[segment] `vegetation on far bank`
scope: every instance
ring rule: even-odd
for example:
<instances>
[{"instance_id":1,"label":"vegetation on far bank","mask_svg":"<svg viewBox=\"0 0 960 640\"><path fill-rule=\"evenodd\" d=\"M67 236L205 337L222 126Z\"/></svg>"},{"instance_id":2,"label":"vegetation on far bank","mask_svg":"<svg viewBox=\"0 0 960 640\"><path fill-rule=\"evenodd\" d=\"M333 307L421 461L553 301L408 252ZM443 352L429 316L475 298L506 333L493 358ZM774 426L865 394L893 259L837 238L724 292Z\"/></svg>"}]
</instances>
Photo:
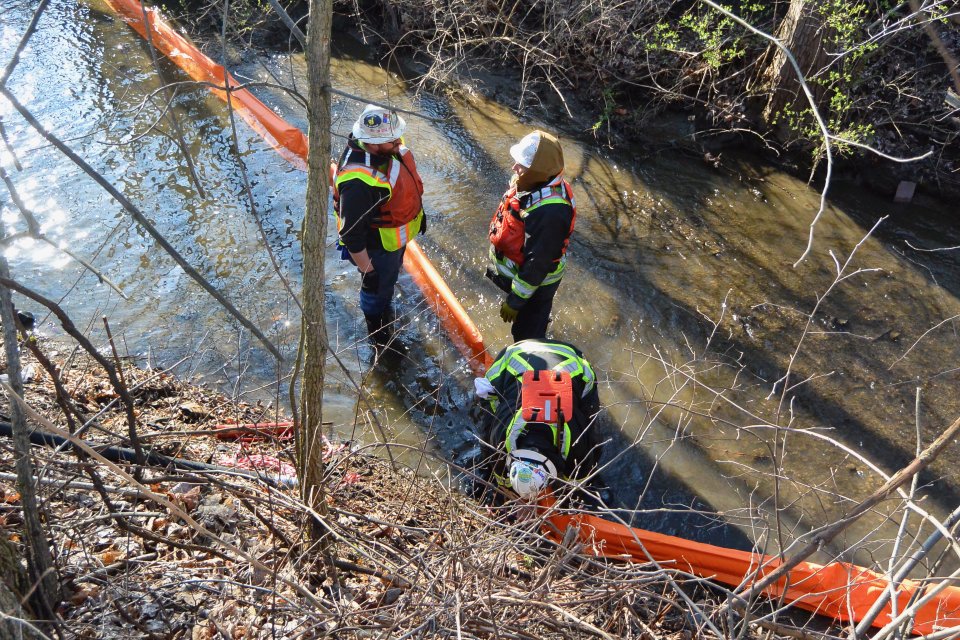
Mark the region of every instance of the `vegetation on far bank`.
<instances>
[{"instance_id":1,"label":"vegetation on far bank","mask_svg":"<svg viewBox=\"0 0 960 640\"><path fill-rule=\"evenodd\" d=\"M788 58L757 30L790 47L830 136L835 159L864 180L891 194L899 178L915 181L933 194L960 194L960 71L956 68L960 42L960 13L954 3L937 0L925 3L860 0L741 2L720 5L694 0L618 2L610 0L543 0L508 3L440 2L433 0L369 0L333 2L342 24L379 49L385 61L414 60L423 74L414 81L449 87L464 69L486 68L516 75L514 94L496 96L520 111L533 109L556 126L594 135L599 144L620 148L644 139L645 125L669 109L693 115L697 126L696 141L709 151L733 144L764 151L769 159L805 171L824 167L825 150L823 134ZM231 3L233 36L248 40L269 32L271 46L297 45L266 2L242 0ZM219 6L187 0L168 0L168 5L189 7L190 20L220 24ZM305 1L283 2L290 14L305 24ZM866 147L896 158L927 157L905 164L883 158Z\"/></svg>"},{"instance_id":2,"label":"vegetation on far bank","mask_svg":"<svg viewBox=\"0 0 960 640\"><path fill-rule=\"evenodd\" d=\"M602 144L619 145L644 137L644 125L667 109L680 109L696 116L698 140L709 147L732 142L787 155L808 168L822 163L825 152L822 133L789 61L772 43L705 2L621 2L590 0L492 3L379 0L360 12L386 41L428 61L431 77L441 78L465 60L521 71L523 79L513 99L517 108L543 101L553 118L560 118L575 95L592 112L592 131ZM793 52L834 144L833 154L909 177L933 191L960 193L960 71L955 68L960 47L960 14L954 2L926 2L918 13L911 3L847 0L813 3L796 1L724 3L723 7L749 25L781 40ZM867 145L891 156L907 158L933 151L925 160L899 166L853 144Z\"/></svg>"}]
</instances>

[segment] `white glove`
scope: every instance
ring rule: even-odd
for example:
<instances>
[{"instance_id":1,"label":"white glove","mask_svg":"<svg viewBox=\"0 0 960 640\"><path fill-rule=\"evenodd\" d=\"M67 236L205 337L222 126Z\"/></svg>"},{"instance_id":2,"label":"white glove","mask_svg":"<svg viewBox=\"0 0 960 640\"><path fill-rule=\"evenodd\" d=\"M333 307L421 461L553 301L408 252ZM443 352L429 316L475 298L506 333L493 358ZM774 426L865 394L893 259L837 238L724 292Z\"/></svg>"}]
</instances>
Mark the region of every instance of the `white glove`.
<instances>
[{"instance_id":1,"label":"white glove","mask_svg":"<svg viewBox=\"0 0 960 640\"><path fill-rule=\"evenodd\" d=\"M477 396L483 399L487 399L494 390L492 383L486 377L478 377L474 379L475 393Z\"/></svg>"}]
</instances>

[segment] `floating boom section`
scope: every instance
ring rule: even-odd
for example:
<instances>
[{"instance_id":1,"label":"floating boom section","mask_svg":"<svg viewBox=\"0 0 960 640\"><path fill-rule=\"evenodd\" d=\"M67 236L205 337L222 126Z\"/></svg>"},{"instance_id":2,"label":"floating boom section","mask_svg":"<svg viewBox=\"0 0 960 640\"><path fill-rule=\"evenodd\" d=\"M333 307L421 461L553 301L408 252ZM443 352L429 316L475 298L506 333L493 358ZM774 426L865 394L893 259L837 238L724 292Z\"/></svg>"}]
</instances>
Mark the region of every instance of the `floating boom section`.
<instances>
[{"instance_id":1,"label":"floating boom section","mask_svg":"<svg viewBox=\"0 0 960 640\"><path fill-rule=\"evenodd\" d=\"M575 529L587 552L599 557L638 562L656 561L663 566L734 586L746 586L778 568L779 558L704 544L623 525L586 514L561 512L553 508L553 498L542 501L546 535L560 543L569 527ZM883 576L859 566L839 562L823 565L800 563L788 576L764 590L766 595L794 603L798 607L843 621L861 621L881 594L890 588L890 582ZM481 376L491 362L479 331L437 271L414 242L409 243L403 263L474 372ZM301 131L284 121L246 89L231 89L230 100L237 112L274 148L301 169L306 169L307 140ZM154 10L147 10L153 45L196 80L212 84L211 90L226 101L225 80L233 87L240 85L220 66L213 62L171 28ZM960 587L947 587L918 610L913 626L914 634L930 634L960 626ZM141 36L146 37L143 8L136 0L106 0ZM903 611L914 594L922 594L923 584L905 579L897 588L897 611ZM890 620L891 607L889 603L872 624L879 627Z\"/></svg>"},{"instance_id":2,"label":"floating boom section","mask_svg":"<svg viewBox=\"0 0 960 640\"><path fill-rule=\"evenodd\" d=\"M735 587L747 587L777 569L782 561L777 557L715 546L630 527L586 514L561 512L555 509L555 499L551 496L541 501L540 506L546 522L544 534L559 544L568 528L574 528L586 552L599 557L642 562L656 561L665 568L692 574ZM792 603L797 607L839 620L860 622L880 596L890 588L890 582L885 576L853 564L836 562L825 565L803 562L791 570L788 575L764 590L765 595ZM928 634L956 627L960 635L960 587L948 587L918 610L913 623L913 634ZM923 595L923 583L905 579L896 590L897 612L904 611L914 594ZM892 604L888 603L872 623L874 627L882 627L891 620Z\"/></svg>"},{"instance_id":3,"label":"floating boom section","mask_svg":"<svg viewBox=\"0 0 960 640\"><path fill-rule=\"evenodd\" d=\"M156 9L146 9L136 0L106 0L107 4L113 8L129 26L146 39L159 51L196 81L211 84L210 90L224 101L228 101L228 92L224 90L229 85L229 101L234 110L266 141L286 159L302 170L306 170L307 144L306 136L298 128L287 123L246 89L221 66L215 63L188 40L175 31L162 17ZM145 17L150 27L149 37L145 22Z\"/></svg>"},{"instance_id":4,"label":"floating boom section","mask_svg":"<svg viewBox=\"0 0 960 640\"><path fill-rule=\"evenodd\" d=\"M468 360L472 370L478 375L482 375L492 363L492 358L485 348L482 337L469 316L433 265L416 243L410 242L404 256L404 266L440 319L443 326L460 351Z\"/></svg>"},{"instance_id":5,"label":"floating boom section","mask_svg":"<svg viewBox=\"0 0 960 640\"><path fill-rule=\"evenodd\" d=\"M211 91L231 105L238 114L280 154L300 169L306 170L307 138L297 127L290 125L246 89L238 88L240 84L220 65L216 64L188 40L175 31L155 9L144 9L137 0L105 0L132 28L195 80L211 84ZM461 353L467 359L475 375L483 375L492 360L485 348L481 334L442 278L415 242L409 242L404 258L404 265ZM225 91L225 81L229 83L230 91Z\"/></svg>"}]
</instances>

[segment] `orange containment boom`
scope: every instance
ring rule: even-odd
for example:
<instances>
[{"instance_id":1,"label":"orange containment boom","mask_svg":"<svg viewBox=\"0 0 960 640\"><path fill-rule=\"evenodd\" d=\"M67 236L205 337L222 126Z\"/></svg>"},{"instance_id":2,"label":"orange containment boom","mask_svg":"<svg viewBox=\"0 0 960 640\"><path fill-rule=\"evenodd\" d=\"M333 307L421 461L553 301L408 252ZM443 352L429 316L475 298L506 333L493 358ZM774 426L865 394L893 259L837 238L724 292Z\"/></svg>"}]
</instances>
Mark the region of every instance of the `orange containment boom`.
<instances>
[{"instance_id":1,"label":"orange containment boom","mask_svg":"<svg viewBox=\"0 0 960 640\"><path fill-rule=\"evenodd\" d=\"M438 272L416 243L410 242L404 256L404 266L440 319L443 326L460 351L468 360L472 370L479 376L483 375L492 363L492 358L485 348L481 334Z\"/></svg>"},{"instance_id":2,"label":"orange containment boom","mask_svg":"<svg viewBox=\"0 0 960 640\"><path fill-rule=\"evenodd\" d=\"M273 438L288 439L293 437L293 422L289 421L271 423L219 424L214 426L215 436L222 440L237 440L247 442Z\"/></svg>"},{"instance_id":3,"label":"orange containment boom","mask_svg":"<svg viewBox=\"0 0 960 640\"><path fill-rule=\"evenodd\" d=\"M735 587L749 585L775 570L781 563L777 557L715 546L630 527L586 514L561 512L554 509L555 501L552 496L541 500L540 506L545 517L544 534L559 544L568 528L574 528L587 553L601 557L641 562L656 561L666 568L689 573ZM788 575L763 591L770 598L781 598L800 608L846 622L862 620L882 593L890 588L889 579L875 572L849 563L836 562L825 565L803 562L790 571ZM929 634L960 626L960 587L947 587L918 610L913 626L913 634ZM897 612L903 612L911 597L924 586L916 581L904 580L897 590ZM891 607L889 602L871 624L880 628L890 621Z\"/></svg>"},{"instance_id":4,"label":"orange containment boom","mask_svg":"<svg viewBox=\"0 0 960 640\"><path fill-rule=\"evenodd\" d=\"M779 560L773 557L723 548L632 528L585 514L568 514L550 510L552 498L541 503L546 515L546 535L559 542L568 528L574 527L587 552L597 556L647 563L651 558L670 567L730 585L740 585L767 574L778 566ZM770 596L784 598L805 609L846 621L859 621L889 584L885 578L866 569L845 563L822 565L803 563L791 571L788 578L764 591ZM481 375L491 362L478 330L438 273L416 244L411 242L405 256L404 264L475 372ZM240 115L276 149L299 168L306 168L307 143L303 133L283 120L245 89L231 90L231 103ZM212 84L211 89L224 100L227 96L223 89L225 78L232 87L239 85L226 72L168 26L155 11L147 10L153 44L194 79ZM913 632L919 634L931 633L960 625L960 588L948 587L920 609L914 621ZM136 31L145 37L144 10L136 0L106 0ZM898 610L902 611L909 599L921 586L916 582L904 581L897 590ZM873 625L882 626L889 618L889 604Z\"/></svg>"},{"instance_id":5,"label":"orange containment boom","mask_svg":"<svg viewBox=\"0 0 960 640\"><path fill-rule=\"evenodd\" d=\"M246 89L237 87L242 86L222 66L213 62L194 45L168 25L156 9L144 9L137 0L105 0L123 18L126 23L196 81L210 83L212 91L222 99L227 100L225 81L229 83L231 105L241 117L277 151L298 168L306 170L307 144L306 137L298 128L287 123ZM144 23L145 16L151 28L149 34Z\"/></svg>"},{"instance_id":6,"label":"orange containment boom","mask_svg":"<svg viewBox=\"0 0 960 640\"><path fill-rule=\"evenodd\" d=\"M241 85L220 65L213 62L194 45L171 28L155 9L144 9L137 0L105 0L131 27L195 80L210 83L213 92L226 102L225 80L230 83L230 103L240 116L277 151L298 168L306 170L307 142L305 135L298 128L287 123L246 89L234 89ZM477 375L483 375L492 360L485 348L481 334L437 271L415 243L409 242L403 263L463 356L469 361L472 371ZM149 35L144 20L145 15L150 28Z\"/></svg>"}]
</instances>

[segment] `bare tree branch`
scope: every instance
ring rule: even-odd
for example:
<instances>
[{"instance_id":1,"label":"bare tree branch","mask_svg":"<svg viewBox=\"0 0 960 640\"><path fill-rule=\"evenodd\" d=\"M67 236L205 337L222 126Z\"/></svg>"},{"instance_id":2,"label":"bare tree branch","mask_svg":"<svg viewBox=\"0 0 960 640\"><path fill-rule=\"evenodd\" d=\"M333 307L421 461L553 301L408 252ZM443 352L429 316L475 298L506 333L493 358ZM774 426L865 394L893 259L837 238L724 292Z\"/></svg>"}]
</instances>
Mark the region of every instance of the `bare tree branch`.
<instances>
[{"instance_id":1,"label":"bare tree branch","mask_svg":"<svg viewBox=\"0 0 960 640\"><path fill-rule=\"evenodd\" d=\"M251 321L242 314L218 291L192 267L126 196L119 191L100 174L55 136L43 127L6 87L0 87L0 92L32 127L65 155L102 187L136 220L191 278L220 303L241 325L248 329L277 360L283 360L282 354Z\"/></svg>"},{"instance_id":2,"label":"bare tree branch","mask_svg":"<svg viewBox=\"0 0 960 640\"><path fill-rule=\"evenodd\" d=\"M958 418L929 446L910 463L895 474L881 487L851 510L847 516L818 533L799 551L786 560L740 595L744 600L751 600L761 593L768 587L788 575L791 570L829 542L873 507L887 498L889 494L910 480L915 475L924 470L954 439L960 431L960 418Z\"/></svg>"}]
</instances>

